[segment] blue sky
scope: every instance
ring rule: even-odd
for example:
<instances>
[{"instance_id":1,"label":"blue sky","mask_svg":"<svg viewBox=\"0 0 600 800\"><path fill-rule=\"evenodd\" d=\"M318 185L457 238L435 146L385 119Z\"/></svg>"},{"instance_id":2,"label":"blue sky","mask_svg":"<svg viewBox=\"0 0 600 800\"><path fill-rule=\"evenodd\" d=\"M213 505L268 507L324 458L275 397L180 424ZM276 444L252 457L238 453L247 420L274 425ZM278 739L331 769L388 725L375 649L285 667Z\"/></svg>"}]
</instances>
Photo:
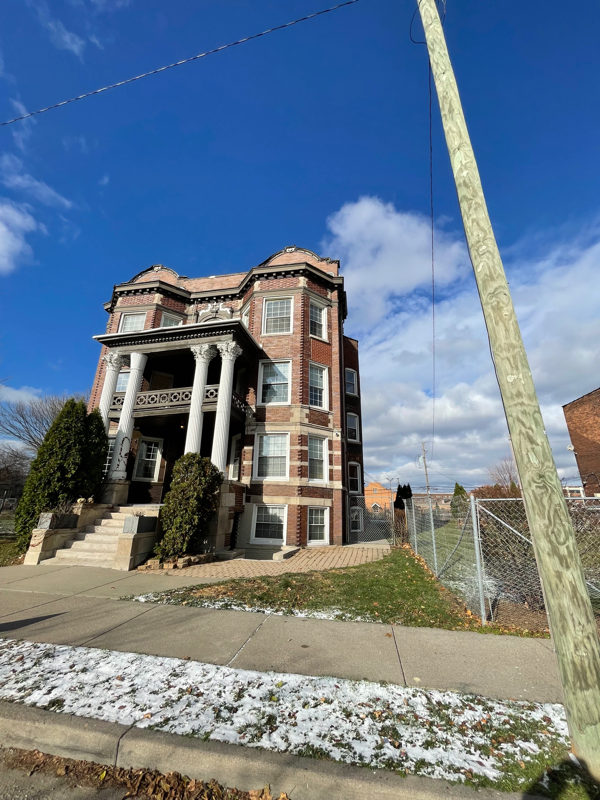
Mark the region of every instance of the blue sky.
<instances>
[{"instance_id":1,"label":"blue sky","mask_svg":"<svg viewBox=\"0 0 600 800\"><path fill-rule=\"evenodd\" d=\"M190 277L246 269L287 244L298 244L341 259L352 301L348 330L363 341L365 444L370 472L419 483L412 443L431 436L431 343L427 264L427 216L429 207L427 61L425 48L410 43L408 31L414 5L408 0L363 0L348 8L137 83L0 130L0 376L10 377L5 400L34 393L83 390L91 384L99 349L91 337L105 328L104 303L114 284L159 261ZM598 157L600 51L597 46L600 7L590 5L583 19L558 2L449 2L445 28L496 233L504 255L561 475L575 474L559 406L600 384L597 319L600 161ZM132 0L5 0L0 45L3 64L0 117L10 119L21 106L32 110L268 28L329 5L315 0L172 3ZM434 184L439 266L438 437L434 446L434 468L468 484L484 480L486 466L507 453L506 437L462 237L462 230L434 95Z\"/></svg>"}]
</instances>

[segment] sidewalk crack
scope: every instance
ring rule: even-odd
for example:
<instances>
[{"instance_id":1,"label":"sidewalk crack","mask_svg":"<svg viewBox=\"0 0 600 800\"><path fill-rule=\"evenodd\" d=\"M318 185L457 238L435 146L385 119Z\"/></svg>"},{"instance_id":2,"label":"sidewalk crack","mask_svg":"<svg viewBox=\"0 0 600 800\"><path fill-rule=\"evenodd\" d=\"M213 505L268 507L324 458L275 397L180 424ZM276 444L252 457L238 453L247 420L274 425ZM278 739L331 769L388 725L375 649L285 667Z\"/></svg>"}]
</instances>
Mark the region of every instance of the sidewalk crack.
<instances>
[{"instance_id":1,"label":"sidewalk crack","mask_svg":"<svg viewBox=\"0 0 600 800\"><path fill-rule=\"evenodd\" d=\"M112 632L121 626L126 624L155 609L158 606L152 606L149 608L145 608L141 613L129 618L107 630L101 632L95 635L89 639L76 645L80 647L87 646L88 644L96 639L106 635L107 634Z\"/></svg>"},{"instance_id":2,"label":"sidewalk crack","mask_svg":"<svg viewBox=\"0 0 600 800\"><path fill-rule=\"evenodd\" d=\"M120 745L123 738L125 736L136 726L137 722L138 721L134 721L131 725L129 725L123 733L119 737L116 744L115 757L113 766L117 768L118 762Z\"/></svg>"},{"instance_id":3,"label":"sidewalk crack","mask_svg":"<svg viewBox=\"0 0 600 800\"><path fill-rule=\"evenodd\" d=\"M394 628L395 627L391 626L392 636L395 645L399 663L402 675L405 687L407 684L406 678L405 674L397 642Z\"/></svg>"},{"instance_id":4,"label":"sidewalk crack","mask_svg":"<svg viewBox=\"0 0 600 800\"><path fill-rule=\"evenodd\" d=\"M271 615L270 613L267 613L265 617L257 627L250 635L247 639L241 646L231 659L225 664L228 668L232 663L242 651L252 638L257 634L260 629Z\"/></svg>"}]
</instances>

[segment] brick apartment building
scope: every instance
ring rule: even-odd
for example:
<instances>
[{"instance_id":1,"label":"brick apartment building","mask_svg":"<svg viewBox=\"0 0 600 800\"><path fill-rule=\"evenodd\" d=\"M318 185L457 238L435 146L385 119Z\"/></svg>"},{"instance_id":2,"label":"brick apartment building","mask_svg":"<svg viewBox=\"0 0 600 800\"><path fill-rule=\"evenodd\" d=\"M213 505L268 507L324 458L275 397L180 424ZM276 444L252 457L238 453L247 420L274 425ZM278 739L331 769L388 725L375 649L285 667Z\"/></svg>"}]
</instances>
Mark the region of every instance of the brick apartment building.
<instances>
[{"instance_id":1,"label":"brick apartment building","mask_svg":"<svg viewBox=\"0 0 600 800\"><path fill-rule=\"evenodd\" d=\"M588 497L600 496L600 388L591 392L563 406L564 413L585 494Z\"/></svg>"},{"instance_id":2,"label":"brick apartment building","mask_svg":"<svg viewBox=\"0 0 600 800\"><path fill-rule=\"evenodd\" d=\"M90 403L101 410L111 441L105 501L117 504L160 503L169 487L174 462L187 451L208 456L225 475L219 512L205 546L209 550L242 549L249 558L270 558L284 547L338 544L359 537L363 526L362 509L351 504L363 491L363 470L358 342L342 334L347 301L338 262L294 246L283 249L247 272L191 279L159 264L116 286L105 308L109 315L106 333L95 337L102 347Z\"/></svg>"}]
</instances>

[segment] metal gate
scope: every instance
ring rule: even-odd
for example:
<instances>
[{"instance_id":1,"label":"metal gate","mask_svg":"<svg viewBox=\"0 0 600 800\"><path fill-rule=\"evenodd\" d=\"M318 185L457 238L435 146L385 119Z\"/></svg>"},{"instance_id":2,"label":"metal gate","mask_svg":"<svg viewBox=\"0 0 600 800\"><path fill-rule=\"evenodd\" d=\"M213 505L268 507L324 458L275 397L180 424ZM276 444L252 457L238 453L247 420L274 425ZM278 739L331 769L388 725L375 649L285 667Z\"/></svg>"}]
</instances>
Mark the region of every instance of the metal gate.
<instances>
[{"instance_id":1,"label":"metal gate","mask_svg":"<svg viewBox=\"0 0 600 800\"><path fill-rule=\"evenodd\" d=\"M364 496L350 496L348 514L348 543L365 543L386 542L390 543L394 541L394 522L393 507L389 504L382 503L375 508L367 508Z\"/></svg>"}]
</instances>

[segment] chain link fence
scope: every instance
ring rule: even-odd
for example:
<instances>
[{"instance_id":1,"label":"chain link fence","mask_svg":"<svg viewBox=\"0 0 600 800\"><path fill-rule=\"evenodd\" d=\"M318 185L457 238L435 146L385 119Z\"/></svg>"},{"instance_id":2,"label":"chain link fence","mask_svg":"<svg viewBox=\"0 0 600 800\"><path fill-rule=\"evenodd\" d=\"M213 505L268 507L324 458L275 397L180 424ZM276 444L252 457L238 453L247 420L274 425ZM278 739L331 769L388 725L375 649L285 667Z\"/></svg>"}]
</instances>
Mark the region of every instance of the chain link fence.
<instances>
[{"instance_id":1,"label":"chain link fence","mask_svg":"<svg viewBox=\"0 0 600 800\"><path fill-rule=\"evenodd\" d=\"M448 507L435 506L430 501L413 498L405 503L409 541L414 551L423 558L442 584L462 598L469 609L485 620L515 625L533 630L547 628L543 595L523 502L521 498L495 499L456 498ZM568 498L567 502L573 523L588 588L596 616L600 624L600 498Z\"/></svg>"},{"instance_id":2,"label":"chain link fence","mask_svg":"<svg viewBox=\"0 0 600 800\"><path fill-rule=\"evenodd\" d=\"M396 541L396 530L394 522L394 508L388 503L376 504L378 510L368 507L363 496L349 496L349 516L348 535L349 543L366 543L387 542L393 545Z\"/></svg>"}]
</instances>

